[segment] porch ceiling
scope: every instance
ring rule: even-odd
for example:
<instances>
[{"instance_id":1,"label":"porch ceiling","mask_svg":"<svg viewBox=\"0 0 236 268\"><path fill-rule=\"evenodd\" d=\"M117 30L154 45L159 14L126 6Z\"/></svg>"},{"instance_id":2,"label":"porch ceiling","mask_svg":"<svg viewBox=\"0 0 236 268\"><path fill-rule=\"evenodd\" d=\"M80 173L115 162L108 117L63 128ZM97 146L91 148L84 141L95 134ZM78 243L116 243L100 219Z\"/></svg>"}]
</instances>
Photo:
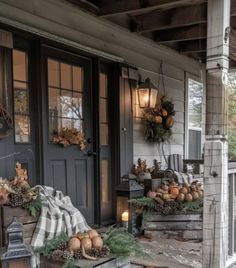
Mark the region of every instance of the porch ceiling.
<instances>
[{"instance_id":1,"label":"porch ceiling","mask_svg":"<svg viewBox=\"0 0 236 268\"><path fill-rule=\"evenodd\" d=\"M141 35L146 37L161 45L167 46L179 52L197 60L206 61L206 49L207 27L207 0L123 0L66 0L85 10L128 29L135 34ZM231 33L230 48L231 66L235 66L236 56L236 1L231 0L231 25L232 29Z\"/></svg>"}]
</instances>

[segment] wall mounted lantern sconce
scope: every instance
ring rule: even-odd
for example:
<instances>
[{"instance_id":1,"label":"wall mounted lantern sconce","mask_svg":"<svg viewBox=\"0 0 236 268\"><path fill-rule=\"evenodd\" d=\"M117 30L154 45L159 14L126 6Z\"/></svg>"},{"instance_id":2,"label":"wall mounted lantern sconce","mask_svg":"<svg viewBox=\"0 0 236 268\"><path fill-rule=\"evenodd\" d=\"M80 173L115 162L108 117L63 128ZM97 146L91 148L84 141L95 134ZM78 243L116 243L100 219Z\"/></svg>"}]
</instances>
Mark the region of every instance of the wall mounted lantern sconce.
<instances>
[{"instance_id":1,"label":"wall mounted lantern sconce","mask_svg":"<svg viewBox=\"0 0 236 268\"><path fill-rule=\"evenodd\" d=\"M156 104L157 94L158 96L158 90L152 83L150 79L151 78L145 78L147 79L143 82L141 82L137 88L138 94L139 107L142 108L154 108Z\"/></svg>"}]
</instances>

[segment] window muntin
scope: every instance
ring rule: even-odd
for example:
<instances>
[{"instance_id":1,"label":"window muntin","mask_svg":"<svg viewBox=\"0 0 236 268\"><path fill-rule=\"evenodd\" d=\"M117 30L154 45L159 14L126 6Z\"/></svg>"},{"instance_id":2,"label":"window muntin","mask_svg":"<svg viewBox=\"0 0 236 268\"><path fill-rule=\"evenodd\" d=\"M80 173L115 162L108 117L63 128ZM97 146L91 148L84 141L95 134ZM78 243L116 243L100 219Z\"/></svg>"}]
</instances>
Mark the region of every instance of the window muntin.
<instances>
[{"instance_id":1,"label":"window muntin","mask_svg":"<svg viewBox=\"0 0 236 268\"><path fill-rule=\"evenodd\" d=\"M71 129L75 128L83 133L84 133L83 103L84 79L84 75L83 68L78 66L66 63L49 58L48 59L47 63L48 65L48 78L49 120L49 132L50 137L55 134L59 132L63 128L67 128Z\"/></svg>"}]
</instances>

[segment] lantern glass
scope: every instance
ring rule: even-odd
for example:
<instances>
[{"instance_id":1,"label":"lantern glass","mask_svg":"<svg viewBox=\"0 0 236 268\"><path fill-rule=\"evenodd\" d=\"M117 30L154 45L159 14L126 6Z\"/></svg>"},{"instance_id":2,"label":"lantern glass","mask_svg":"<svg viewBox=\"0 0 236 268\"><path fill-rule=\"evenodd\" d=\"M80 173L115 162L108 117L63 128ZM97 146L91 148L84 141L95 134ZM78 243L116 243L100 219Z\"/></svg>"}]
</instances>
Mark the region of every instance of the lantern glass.
<instances>
[{"instance_id":1,"label":"lantern glass","mask_svg":"<svg viewBox=\"0 0 236 268\"><path fill-rule=\"evenodd\" d=\"M124 212L128 212L129 208L128 203L128 198L123 196L117 196L117 217L119 224L123 225L122 224L122 214L123 216L124 218Z\"/></svg>"},{"instance_id":2,"label":"lantern glass","mask_svg":"<svg viewBox=\"0 0 236 268\"><path fill-rule=\"evenodd\" d=\"M150 79L148 77L145 81L145 82L140 83L139 87L137 88L138 92L139 107L142 108L154 108L156 104L156 102L158 91L154 85L152 84Z\"/></svg>"},{"instance_id":3,"label":"lantern glass","mask_svg":"<svg viewBox=\"0 0 236 268\"><path fill-rule=\"evenodd\" d=\"M27 268L29 267L28 262L29 261L23 260L16 260L14 261L9 261L9 263L8 267L11 268L17 268L15 267L20 268Z\"/></svg>"}]
</instances>

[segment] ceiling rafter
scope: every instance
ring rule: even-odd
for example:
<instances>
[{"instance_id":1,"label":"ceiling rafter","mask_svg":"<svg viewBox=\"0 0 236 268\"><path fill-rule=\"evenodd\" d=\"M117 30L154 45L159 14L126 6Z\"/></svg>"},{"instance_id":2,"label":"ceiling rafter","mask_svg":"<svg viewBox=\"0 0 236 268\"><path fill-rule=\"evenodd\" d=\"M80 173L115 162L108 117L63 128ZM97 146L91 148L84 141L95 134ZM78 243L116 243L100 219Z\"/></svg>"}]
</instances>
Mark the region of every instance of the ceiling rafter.
<instances>
[{"instance_id":1,"label":"ceiling rafter","mask_svg":"<svg viewBox=\"0 0 236 268\"><path fill-rule=\"evenodd\" d=\"M131 14L144 13L159 9L159 10L163 10L175 8L175 7L180 6L178 7L189 5L193 5L207 2L207 0L122 0L116 1L106 0L102 0L101 3L100 16L103 17L109 17L124 14Z\"/></svg>"},{"instance_id":2,"label":"ceiling rafter","mask_svg":"<svg viewBox=\"0 0 236 268\"><path fill-rule=\"evenodd\" d=\"M207 37L207 28L205 23L201 23L203 24L189 26L176 29L175 29L156 31L155 34L154 40L158 43L162 44L169 43L184 41L194 40L203 39Z\"/></svg>"},{"instance_id":3,"label":"ceiling rafter","mask_svg":"<svg viewBox=\"0 0 236 268\"><path fill-rule=\"evenodd\" d=\"M204 40L194 41L190 41L180 42L179 45L179 53L183 54L198 53L206 52L206 39Z\"/></svg>"},{"instance_id":4,"label":"ceiling rafter","mask_svg":"<svg viewBox=\"0 0 236 268\"><path fill-rule=\"evenodd\" d=\"M134 17L131 25L131 29L133 32L137 32L141 33L144 32L162 30L181 27L194 25L207 22L207 10L205 4L200 4L202 5L197 5L193 8L192 6L188 6L171 10L163 11L154 11L150 13L136 16Z\"/></svg>"}]
</instances>

